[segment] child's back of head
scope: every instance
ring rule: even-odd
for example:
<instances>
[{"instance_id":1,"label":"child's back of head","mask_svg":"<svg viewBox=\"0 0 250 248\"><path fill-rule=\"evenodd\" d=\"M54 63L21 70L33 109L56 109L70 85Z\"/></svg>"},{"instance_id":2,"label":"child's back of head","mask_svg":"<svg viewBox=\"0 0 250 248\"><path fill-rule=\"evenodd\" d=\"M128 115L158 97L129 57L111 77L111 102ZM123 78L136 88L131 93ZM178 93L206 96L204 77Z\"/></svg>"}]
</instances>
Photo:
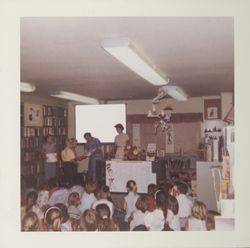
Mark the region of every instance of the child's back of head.
<instances>
[{"instance_id":1,"label":"child's back of head","mask_svg":"<svg viewBox=\"0 0 250 248\"><path fill-rule=\"evenodd\" d=\"M139 225L132 229L134 230L131 231L148 231L148 228L146 226L141 224L142 225Z\"/></svg>"},{"instance_id":2,"label":"child's back of head","mask_svg":"<svg viewBox=\"0 0 250 248\"><path fill-rule=\"evenodd\" d=\"M207 208L205 204L203 202L199 201L195 201L192 209L192 213L191 213L194 218L201 220L206 220L207 214Z\"/></svg>"},{"instance_id":3,"label":"child's back of head","mask_svg":"<svg viewBox=\"0 0 250 248\"><path fill-rule=\"evenodd\" d=\"M105 204L100 204L96 206L96 211L99 218L100 219L106 218L110 218L110 214L111 215L109 207Z\"/></svg>"},{"instance_id":4,"label":"child's back of head","mask_svg":"<svg viewBox=\"0 0 250 248\"><path fill-rule=\"evenodd\" d=\"M97 187L97 186L96 182L92 180L88 180L86 183L85 188L85 192L89 194L90 194L94 193Z\"/></svg>"},{"instance_id":5,"label":"child's back of head","mask_svg":"<svg viewBox=\"0 0 250 248\"><path fill-rule=\"evenodd\" d=\"M33 212L31 212L27 213L23 218L22 223L22 231L38 231L39 224L37 223L39 222L38 219L37 215Z\"/></svg>"},{"instance_id":6,"label":"child's back of head","mask_svg":"<svg viewBox=\"0 0 250 248\"><path fill-rule=\"evenodd\" d=\"M145 213L147 211L148 207L148 197L144 195L142 195L137 199L136 204L136 208L142 212L143 213Z\"/></svg>"},{"instance_id":7,"label":"child's back of head","mask_svg":"<svg viewBox=\"0 0 250 248\"><path fill-rule=\"evenodd\" d=\"M95 231L97 230L97 226L96 211L92 209L88 209L81 215L80 220L80 230L83 231Z\"/></svg>"},{"instance_id":8,"label":"child's back of head","mask_svg":"<svg viewBox=\"0 0 250 248\"><path fill-rule=\"evenodd\" d=\"M108 199L110 196L110 190L108 186L104 185L101 189L101 199Z\"/></svg>"},{"instance_id":9,"label":"child's back of head","mask_svg":"<svg viewBox=\"0 0 250 248\"><path fill-rule=\"evenodd\" d=\"M164 214L164 217L166 217L167 213L167 201L165 192L161 190L157 191L155 193L156 204L157 208L162 210Z\"/></svg>"},{"instance_id":10,"label":"child's back of head","mask_svg":"<svg viewBox=\"0 0 250 248\"><path fill-rule=\"evenodd\" d=\"M178 181L180 182L176 182L176 185L178 190L180 194L182 194L186 195L188 191L188 185L186 183L182 182Z\"/></svg>"},{"instance_id":11,"label":"child's back of head","mask_svg":"<svg viewBox=\"0 0 250 248\"><path fill-rule=\"evenodd\" d=\"M167 208L172 211L174 215L177 215L179 211L179 205L177 200L174 196L170 195L167 197Z\"/></svg>"},{"instance_id":12,"label":"child's back of head","mask_svg":"<svg viewBox=\"0 0 250 248\"><path fill-rule=\"evenodd\" d=\"M119 228L112 219L108 218L102 218L104 219L100 219L98 222L98 231L119 231Z\"/></svg>"},{"instance_id":13,"label":"child's back of head","mask_svg":"<svg viewBox=\"0 0 250 248\"><path fill-rule=\"evenodd\" d=\"M148 189L147 191L148 195L151 195L149 196L154 195L155 191L156 193L157 188L156 184L150 184L148 185Z\"/></svg>"},{"instance_id":14,"label":"child's back of head","mask_svg":"<svg viewBox=\"0 0 250 248\"><path fill-rule=\"evenodd\" d=\"M130 192L136 193L137 191L137 186L135 181L133 180L129 180L126 185L127 191Z\"/></svg>"},{"instance_id":15,"label":"child's back of head","mask_svg":"<svg viewBox=\"0 0 250 248\"><path fill-rule=\"evenodd\" d=\"M68 211L67 207L63 204L61 203L59 203L54 206L57 207L61 210L62 222L62 223L66 223L64 222L68 221L69 218Z\"/></svg>"},{"instance_id":16,"label":"child's back of head","mask_svg":"<svg viewBox=\"0 0 250 248\"><path fill-rule=\"evenodd\" d=\"M49 231L60 231L61 224L62 220L62 214L60 208L59 208L55 206L51 207L46 211L44 220L47 225L48 232Z\"/></svg>"}]
</instances>

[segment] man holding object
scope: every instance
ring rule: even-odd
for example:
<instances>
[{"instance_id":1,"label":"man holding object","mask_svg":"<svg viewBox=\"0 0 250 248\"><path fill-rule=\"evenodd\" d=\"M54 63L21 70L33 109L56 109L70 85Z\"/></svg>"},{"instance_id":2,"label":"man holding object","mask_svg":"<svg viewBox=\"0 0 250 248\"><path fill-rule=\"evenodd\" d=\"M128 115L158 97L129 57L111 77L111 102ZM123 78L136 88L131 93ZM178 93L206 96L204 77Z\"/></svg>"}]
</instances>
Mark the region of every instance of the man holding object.
<instances>
[{"instance_id":1,"label":"man holding object","mask_svg":"<svg viewBox=\"0 0 250 248\"><path fill-rule=\"evenodd\" d=\"M94 179L92 180L96 180L96 161L104 159L103 158L103 154L101 148L101 144L99 139L92 137L91 133L88 132L84 134L84 137L87 142L85 146L86 154L87 157L89 157L88 170L88 177Z\"/></svg>"}]
</instances>

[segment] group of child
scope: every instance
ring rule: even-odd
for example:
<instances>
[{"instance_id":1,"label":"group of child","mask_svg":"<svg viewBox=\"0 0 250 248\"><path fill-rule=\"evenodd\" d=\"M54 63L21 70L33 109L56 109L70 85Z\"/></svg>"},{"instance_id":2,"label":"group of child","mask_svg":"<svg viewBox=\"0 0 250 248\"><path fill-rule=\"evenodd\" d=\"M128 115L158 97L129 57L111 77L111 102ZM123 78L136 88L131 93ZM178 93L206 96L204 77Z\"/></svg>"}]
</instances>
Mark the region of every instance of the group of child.
<instances>
[{"instance_id":1,"label":"group of child","mask_svg":"<svg viewBox=\"0 0 250 248\"><path fill-rule=\"evenodd\" d=\"M183 182L176 182L172 184L168 184L166 188L159 189L155 184L148 185L148 194L138 194L136 182L132 180L128 181L126 187L128 192L124 198L124 204L118 207L112 200L108 185L98 185L94 180L88 180L83 184L79 178L75 180L73 184L69 186L63 178L58 182L57 178L52 178L38 190L34 188L27 188L22 202L21 211L21 225L22 231L130 231L179 231L190 230L199 231L214 230L214 213L209 213L204 203L198 201L194 201L188 194L188 185Z\"/></svg>"}]
</instances>

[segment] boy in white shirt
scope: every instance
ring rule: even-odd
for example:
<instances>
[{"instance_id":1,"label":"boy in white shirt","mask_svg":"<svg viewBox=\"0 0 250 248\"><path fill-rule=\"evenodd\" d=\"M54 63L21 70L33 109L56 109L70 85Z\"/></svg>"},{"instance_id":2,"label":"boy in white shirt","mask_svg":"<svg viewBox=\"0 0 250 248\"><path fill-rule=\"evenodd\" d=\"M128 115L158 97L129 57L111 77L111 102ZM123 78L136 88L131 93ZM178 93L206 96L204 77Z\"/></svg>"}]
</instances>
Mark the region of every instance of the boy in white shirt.
<instances>
[{"instance_id":1,"label":"boy in white shirt","mask_svg":"<svg viewBox=\"0 0 250 248\"><path fill-rule=\"evenodd\" d=\"M78 207L82 214L85 210L90 209L95 201L97 200L94 194L94 193L96 189L96 183L92 180L91 180L86 183L84 194L83 192L81 199L80 204Z\"/></svg>"},{"instance_id":2,"label":"boy in white shirt","mask_svg":"<svg viewBox=\"0 0 250 248\"><path fill-rule=\"evenodd\" d=\"M177 184L176 182L177 189L177 193L176 198L178 202L179 206L179 214L181 230L184 230L185 226L189 216L191 216L192 206L193 208L193 202L188 198L186 194L187 194L188 188L187 184L182 182L178 182Z\"/></svg>"}]
</instances>

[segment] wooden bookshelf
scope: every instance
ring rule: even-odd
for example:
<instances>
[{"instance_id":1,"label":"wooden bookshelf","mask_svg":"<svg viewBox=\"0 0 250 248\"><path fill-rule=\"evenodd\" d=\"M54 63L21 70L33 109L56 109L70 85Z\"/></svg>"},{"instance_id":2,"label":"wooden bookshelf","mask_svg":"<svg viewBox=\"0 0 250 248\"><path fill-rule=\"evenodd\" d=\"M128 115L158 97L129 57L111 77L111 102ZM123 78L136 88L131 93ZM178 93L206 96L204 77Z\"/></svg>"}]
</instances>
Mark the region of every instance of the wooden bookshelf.
<instances>
[{"instance_id":1,"label":"wooden bookshelf","mask_svg":"<svg viewBox=\"0 0 250 248\"><path fill-rule=\"evenodd\" d=\"M37 186L44 180L43 160L41 151L42 149L42 143L44 142L47 135L53 135L58 149L60 150L64 147L65 141L67 137L67 108L43 105L43 127L30 127L24 126L24 109L22 104L21 106L21 176L24 181L29 178L33 180Z\"/></svg>"}]
</instances>

